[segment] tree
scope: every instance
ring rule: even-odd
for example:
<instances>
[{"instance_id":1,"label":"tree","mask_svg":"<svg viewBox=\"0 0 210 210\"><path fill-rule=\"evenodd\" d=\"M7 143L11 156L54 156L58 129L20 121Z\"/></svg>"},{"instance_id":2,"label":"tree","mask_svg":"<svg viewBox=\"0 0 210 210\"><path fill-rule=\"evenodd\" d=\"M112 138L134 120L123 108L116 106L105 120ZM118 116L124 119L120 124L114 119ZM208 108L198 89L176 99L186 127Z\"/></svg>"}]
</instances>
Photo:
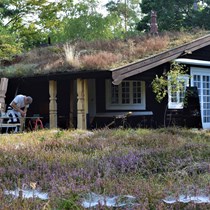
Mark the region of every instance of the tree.
<instances>
[{"instance_id":1,"label":"tree","mask_svg":"<svg viewBox=\"0 0 210 210\"><path fill-rule=\"evenodd\" d=\"M4 0L0 4L1 18L1 25L3 25L9 30L17 35L18 35L18 41L23 43L24 48L29 48L35 45L39 45L41 43L46 42L49 32L50 31L55 29L55 28L59 29L59 24L61 20L59 18L59 12L62 12L63 1L57 2L51 2L47 0Z\"/></svg>"},{"instance_id":2,"label":"tree","mask_svg":"<svg viewBox=\"0 0 210 210\"><path fill-rule=\"evenodd\" d=\"M133 31L137 30L136 29L136 25L139 21L141 17L141 12L139 0L119 0L117 1L111 1L106 4L106 6L110 16L114 17L118 17L121 30L125 33Z\"/></svg>"},{"instance_id":3,"label":"tree","mask_svg":"<svg viewBox=\"0 0 210 210\"><path fill-rule=\"evenodd\" d=\"M200 1L197 2L198 6L198 10L195 9L194 0L169 0L142 0L141 7L142 11L145 15L142 20L138 23L138 30L142 31L144 30L148 31L149 27L151 10L155 10L157 13L157 19L159 31L170 31L186 29L190 29L194 27L207 26L209 27L209 22L208 24L206 20L205 25L201 19L205 20L205 17L207 13L208 15L209 10L208 3L209 5L209 0L205 1L206 2L205 4Z\"/></svg>"},{"instance_id":4,"label":"tree","mask_svg":"<svg viewBox=\"0 0 210 210\"><path fill-rule=\"evenodd\" d=\"M194 11L194 16L192 21L192 25L195 27L199 27L198 26L204 29L209 30L210 28L209 16L210 12L210 0L207 0L203 1L198 1L200 2L197 6L197 10Z\"/></svg>"},{"instance_id":5,"label":"tree","mask_svg":"<svg viewBox=\"0 0 210 210\"><path fill-rule=\"evenodd\" d=\"M97 11L97 6L98 0L88 0L88 1L76 3L77 4L68 4L69 8L64 15L63 21L60 27L60 31L52 31L51 35L54 41L58 42L59 41L77 40L78 39L87 40L89 41L99 39L110 39L114 38L115 26L120 20L115 17L109 15L105 17L101 13Z\"/></svg>"},{"instance_id":6,"label":"tree","mask_svg":"<svg viewBox=\"0 0 210 210\"><path fill-rule=\"evenodd\" d=\"M22 48L22 45L15 40L17 40L15 35L10 33L5 27L1 26L0 27L0 60L8 60L12 59L13 56L21 52Z\"/></svg>"}]
</instances>

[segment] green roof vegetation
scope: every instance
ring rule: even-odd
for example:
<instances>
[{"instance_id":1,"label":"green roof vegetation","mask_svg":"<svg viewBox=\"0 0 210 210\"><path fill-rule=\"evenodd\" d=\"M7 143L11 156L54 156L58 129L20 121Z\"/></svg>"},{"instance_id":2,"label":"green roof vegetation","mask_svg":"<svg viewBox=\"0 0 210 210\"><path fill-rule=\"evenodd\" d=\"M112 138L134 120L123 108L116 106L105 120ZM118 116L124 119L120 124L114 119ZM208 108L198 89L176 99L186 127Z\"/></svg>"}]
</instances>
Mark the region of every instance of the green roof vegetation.
<instances>
[{"instance_id":1,"label":"green roof vegetation","mask_svg":"<svg viewBox=\"0 0 210 210\"><path fill-rule=\"evenodd\" d=\"M50 73L57 73L88 70L110 70L148 57L173 48L177 47L201 37L207 35L209 31L196 30L189 32L166 32L155 36L149 35L145 35L128 38L125 40L100 40L88 42L86 41L69 42L63 44L51 45L43 47L35 48L30 51L17 56L9 61L1 60L0 76L9 77L25 77L39 75L46 75Z\"/></svg>"}]
</instances>

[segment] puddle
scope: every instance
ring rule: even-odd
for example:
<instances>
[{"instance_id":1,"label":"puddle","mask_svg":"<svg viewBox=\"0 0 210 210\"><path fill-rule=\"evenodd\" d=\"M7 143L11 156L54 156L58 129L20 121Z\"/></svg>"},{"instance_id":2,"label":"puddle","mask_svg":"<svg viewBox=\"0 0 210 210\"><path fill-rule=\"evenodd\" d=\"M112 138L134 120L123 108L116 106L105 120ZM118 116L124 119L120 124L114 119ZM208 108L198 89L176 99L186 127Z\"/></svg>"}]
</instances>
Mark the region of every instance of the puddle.
<instances>
[{"instance_id":1,"label":"puddle","mask_svg":"<svg viewBox=\"0 0 210 210\"><path fill-rule=\"evenodd\" d=\"M25 190L17 189L13 191L9 190L5 190L4 193L6 195L11 195L15 198L17 198L21 196L23 197L21 198L39 198L43 200L45 200L49 199L49 197L47 193L44 193L37 190Z\"/></svg>"},{"instance_id":2,"label":"puddle","mask_svg":"<svg viewBox=\"0 0 210 210\"><path fill-rule=\"evenodd\" d=\"M205 195L199 195L195 196L187 195L188 196L184 195L181 195L177 198L172 197L168 197L162 200L164 201L164 202L169 204L173 204L178 202L187 203L191 202L196 203L210 203L210 197Z\"/></svg>"},{"instance_id":3,"label":"puddle","mask_svg":"<svg viewBox=\"0 0 210 210\"><path fill-rule=\"evenodd\" d=\"M82 204L83 207L86 208L96 207L98 205L109 207L123 207L137 205L139 204L135 203L136 202L136 198L133 196L129 195L115 196L111 197L100 195L93 193L89 193L83 201Z\"/></svg>"}]
</instances>

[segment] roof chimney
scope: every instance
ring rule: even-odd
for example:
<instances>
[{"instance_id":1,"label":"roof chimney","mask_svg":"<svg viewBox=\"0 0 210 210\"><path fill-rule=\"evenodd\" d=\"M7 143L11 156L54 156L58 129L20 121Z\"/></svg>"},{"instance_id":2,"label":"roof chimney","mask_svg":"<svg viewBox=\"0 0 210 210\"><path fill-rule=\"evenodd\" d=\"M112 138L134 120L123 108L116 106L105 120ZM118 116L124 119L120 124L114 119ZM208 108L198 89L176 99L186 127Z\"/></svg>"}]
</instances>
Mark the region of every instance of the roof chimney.
<instances>
[{"instance_id":1,"label":"roof chimney","mask_svg":"<svg viewBox=\"0 0 210 210\"><path fill-rule=\"evenodd\" d=\"M157 12L152 10L151 13L151 17L150 32L152 34L158 34L157 18Z\"/></svg>"}]
</instances>

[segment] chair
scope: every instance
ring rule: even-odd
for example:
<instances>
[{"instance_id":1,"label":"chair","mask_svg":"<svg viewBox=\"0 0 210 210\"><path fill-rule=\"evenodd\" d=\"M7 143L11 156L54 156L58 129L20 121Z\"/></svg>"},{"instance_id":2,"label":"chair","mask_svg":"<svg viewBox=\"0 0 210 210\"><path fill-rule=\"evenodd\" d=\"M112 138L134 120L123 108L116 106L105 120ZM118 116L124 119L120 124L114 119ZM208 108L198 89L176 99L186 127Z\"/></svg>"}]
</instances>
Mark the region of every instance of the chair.
<instances>
[{"instance_id":1,"label":"chair","mask_svg":"<svg viewBox=\"0 0 210 210\"><path fill-rule=\"evenodd\" d=\"M39 114L34 114L29 121L29 126L31 130L36 130L45 128L44 127L42 121Z\"/></svg>"},{"instance_id":2,"label":"chair","mask_svg":"<svg viewBox=\"0 0 210 210\"><path fill-rule=\"evenodd\" d=\"M7 113L4 113L6 112L1 111L0 124L0 129L2 132L2 128L6 128L6 133L7 133L9 132L9 128L14 128L14 132L18 132L20 128L21 124L19 123L11 123L11 120Z\"/></svg>"}]
</instances>

